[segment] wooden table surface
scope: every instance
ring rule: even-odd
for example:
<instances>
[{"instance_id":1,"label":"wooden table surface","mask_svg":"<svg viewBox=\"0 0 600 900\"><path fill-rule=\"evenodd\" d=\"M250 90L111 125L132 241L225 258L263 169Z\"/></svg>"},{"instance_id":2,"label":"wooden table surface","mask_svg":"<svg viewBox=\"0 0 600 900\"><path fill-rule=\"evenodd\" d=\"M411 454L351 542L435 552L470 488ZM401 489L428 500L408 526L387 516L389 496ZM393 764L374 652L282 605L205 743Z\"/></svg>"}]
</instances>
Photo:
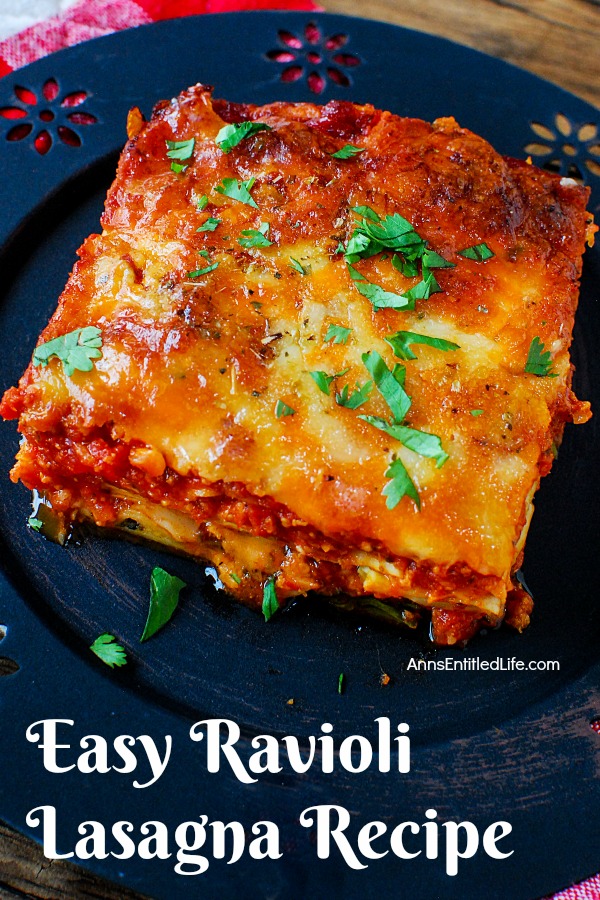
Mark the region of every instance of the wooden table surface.
<instances>
[{"instance_id":1,"label":"wooden table surface","mask_svg":"<svg viewBox=\"0 0 600 900\"><path fill-rule=\"evenodd\" d=\"M600 108L600 0L372 0L368 5L351 0L320 0L328 12L365 16L442 36L508 61L554 82ZM0 898L21 897L76 900L83 898L104 898L108 900L134 900L141 896L118 886L113 886L69 863L45 860L38 846L0 823Z\"/></svg>"}]
</instances>

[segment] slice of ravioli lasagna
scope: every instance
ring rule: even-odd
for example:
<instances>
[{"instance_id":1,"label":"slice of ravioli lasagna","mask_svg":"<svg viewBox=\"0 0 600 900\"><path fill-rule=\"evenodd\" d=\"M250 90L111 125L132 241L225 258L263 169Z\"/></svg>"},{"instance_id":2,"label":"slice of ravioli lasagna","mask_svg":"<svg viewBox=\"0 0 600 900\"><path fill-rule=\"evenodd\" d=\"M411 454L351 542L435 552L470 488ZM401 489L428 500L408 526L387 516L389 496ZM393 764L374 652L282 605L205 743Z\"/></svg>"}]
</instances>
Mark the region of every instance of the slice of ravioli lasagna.
<instances>
[{"instance_id":1,"label":"slice of ravioli lasagna","mask_svg":"<svg viewBox=\"0 0 600 900\"><path fill-rule=\"evenodd\" d=\"M467 639L480 625L506 619L521 630L528 623L530 604L515 583L540 477L548 472L566 421L585 422L590 408L571 393L570 345L584 242L593 232L585 188L527 164L499 156L487 142L445 117L432 124L349 103L241 105L212 100L210 89L199 85L157 106L149 123L135 109L129 116L129 138L107 199L100 235L90 235L21 383L5 393L0 410L4 418L18 418L23 439L11 477L38 491L63 536L74 522L89 521L102 528L121 528L213 564L229 593L260 607L266 589L278 602L309 591L355 599L414 621L418 609L432 610L434 640L445 644Z\"/></svg>"}]
</instances>

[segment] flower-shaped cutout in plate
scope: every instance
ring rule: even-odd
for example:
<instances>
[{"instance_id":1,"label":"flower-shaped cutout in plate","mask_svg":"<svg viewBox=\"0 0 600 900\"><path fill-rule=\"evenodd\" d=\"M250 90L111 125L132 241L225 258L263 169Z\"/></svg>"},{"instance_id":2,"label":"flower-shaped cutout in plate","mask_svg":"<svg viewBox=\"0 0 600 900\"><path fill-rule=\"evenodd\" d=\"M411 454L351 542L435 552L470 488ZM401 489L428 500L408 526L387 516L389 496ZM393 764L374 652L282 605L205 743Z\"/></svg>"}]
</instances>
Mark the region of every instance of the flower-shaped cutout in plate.
<instances>
[{"instance_id":1,"label":"flower-shaped cutout in plate","mask_svg":"<svg viewBox=\"0 0 600 900\"><path fill-rule=\"evenodd\" d=\"M525 144L524 151L534 158L537 163L546 169L572 178L586 184L588 173L600 177L600 126L591 122L578 124L562 113L556 113L551 127L539 122L531 122L529 126L538 140Z\"/></svg>"},{"instance_id":2,"label":"flower-shaped cutout in plate","mask_svg":"<svg viewBox=\"0 0 600 900\"><path fill-rule=\"evenodd\" d=\"M281 70L279 80L284 83L294 82L306 78L309 89L316 94L322 94L329 82L342 87L350 87L352 80L348 70L360 65L362 61L357 55L344 51L350 37L343 33L325 35L320 27L313 22L308 22L301 33L295 33L281 28L278 32L280 47L266 52L266 58L285 67Z\"/></svg>"},{"instance_id":3,"label":"flower-shaped cutout in plate","mask_svg":"<svg viewBox=\"0 0 600 900\"><path fill-rule=\"evenodd\" d=\"M89 97L85 90L74 91L61 96L60 86L56 78L48 78L41 87L40 96L30 88L19 86L14 86L15 105L0 107L0 118L16 123L6 132L5 139L10 142L23 141L35 133L33 140L33 147L40 155L44 155L49 151L57 137L64 144L71 147L80 147L82 143L81 137L72 125L86 126L97 123L97 118L89 112L79 109Z\"/></svg>"}]
</instances>

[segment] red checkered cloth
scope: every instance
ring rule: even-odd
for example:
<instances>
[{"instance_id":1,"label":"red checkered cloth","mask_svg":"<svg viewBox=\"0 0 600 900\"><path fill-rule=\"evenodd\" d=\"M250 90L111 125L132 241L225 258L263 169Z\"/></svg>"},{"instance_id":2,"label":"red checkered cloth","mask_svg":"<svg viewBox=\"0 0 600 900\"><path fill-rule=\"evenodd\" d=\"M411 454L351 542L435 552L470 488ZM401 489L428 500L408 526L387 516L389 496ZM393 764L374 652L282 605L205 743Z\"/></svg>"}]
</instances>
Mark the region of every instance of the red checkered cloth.
<instances>
[{"instance_id":1,"label":"red checkered cloth","mask_svg":"<svg viewBox=\"0 0 600 900\"><path fill-rule=\"evenodd\" d=\"M81 0L63 13L36 24L0 42L0 77L57 50L94 38L127 28L165 19L197 14L255 10L282 9L289 10L317 10L322 8L310 0Z\"/></svg>"},{"instance_id":2,"label":"red checkered cloth","mask_svg":"<svg viewBox=\"0 0 600 900\"><path fill-rule=\"evenodd\" d=\"M546 898L546 900L600 900L600 873L587 880L566 889L550 898Z\"/></svg>"},{"instance_id":3,"label":"red checkered cloth","mask_svg":"<svg viewBox=\"0 0 600 900\"><path fill-rule=\"evenodd\" d=\"M0 42L0 76L32 62L50 53L71 45L129 27L150 23L158 20L197 14L253 10L277 9L314 11L322 8L310 0L82 0L60 15L54 16ZM546 900L600 900L600 874L553 896Z\"/></svg>"}]
</instances>

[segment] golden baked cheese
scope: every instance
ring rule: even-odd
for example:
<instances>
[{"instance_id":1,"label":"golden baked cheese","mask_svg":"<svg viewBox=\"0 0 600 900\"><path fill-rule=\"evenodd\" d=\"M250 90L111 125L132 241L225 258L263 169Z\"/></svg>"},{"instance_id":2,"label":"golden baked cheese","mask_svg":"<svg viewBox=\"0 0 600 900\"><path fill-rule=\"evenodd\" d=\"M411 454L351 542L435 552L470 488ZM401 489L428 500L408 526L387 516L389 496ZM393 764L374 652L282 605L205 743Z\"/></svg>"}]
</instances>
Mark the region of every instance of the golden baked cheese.
<instances>
[{"instance_id":1,"label":"golden baked cheese","mask_svg":"<svg viewBox=\"0 0 600 900\"><path fill-rule=\"evenodd\" d=\"M566 421L586 421L590 407L573 397L569 353L584 243L593 233L585 188L520 161L500 157L487 142L446 117L431 124L352 103L241 105L212 100L211 89L198 85L156 108L149 123L132 110L127 143L106 202L101 235L90 235L19 387L8 390L0 406L4 418L18 417L23 440L11 477L40 492L63 532L74 522L90 520L100 527L120 527L213 563L228 591L260 607L265 585L273 583L279 602L307 591L378 599L413 623L420 608L433 609L434 637L441 644L466 639L482 622L499 623L512 596L509 618L519 629L527 625L529 606L524 594L513 594L540 476L548 473Z\"/></svg>"}]
</instances>

